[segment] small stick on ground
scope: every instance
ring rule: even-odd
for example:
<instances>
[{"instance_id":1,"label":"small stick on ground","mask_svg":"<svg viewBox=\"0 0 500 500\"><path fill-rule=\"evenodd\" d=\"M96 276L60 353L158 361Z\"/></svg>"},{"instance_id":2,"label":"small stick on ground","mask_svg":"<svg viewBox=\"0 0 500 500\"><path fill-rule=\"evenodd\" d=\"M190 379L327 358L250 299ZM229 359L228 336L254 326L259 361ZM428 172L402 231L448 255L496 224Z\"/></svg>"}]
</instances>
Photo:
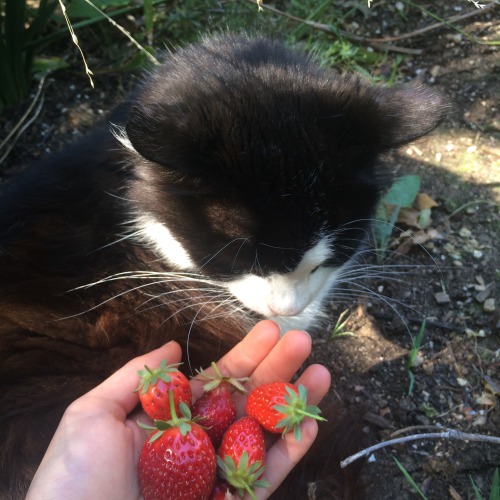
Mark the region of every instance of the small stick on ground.
<instances>
[{"instance_id":1,"label":"small stick on ground","mask_svg":"<svg viewBox=\"0 0 500 500\"><path fill-rule=\"evenodd\" d=\"M417 440L432 439L456 439L466 441L470 441L485 442L500 445L500 437L486 435L466 433L452 429L446 429L441 432L433 433L427 433L417 434L395 439L388 440L365 449L355 454L340 462L341 467L344 468L356 460L370 454L379 449L389 446Z\"/></svg>"}]
</instances>

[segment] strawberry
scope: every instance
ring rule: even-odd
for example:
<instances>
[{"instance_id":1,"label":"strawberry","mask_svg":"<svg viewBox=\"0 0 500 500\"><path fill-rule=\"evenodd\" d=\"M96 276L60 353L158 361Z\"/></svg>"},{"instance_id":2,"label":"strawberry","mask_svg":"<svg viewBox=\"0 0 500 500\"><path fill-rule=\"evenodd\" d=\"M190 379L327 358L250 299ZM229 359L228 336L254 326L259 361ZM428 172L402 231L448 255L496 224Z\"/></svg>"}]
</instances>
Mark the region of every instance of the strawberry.
<instances>
[{"instance_id":1,"label":"strawberry","mask_svg":"<svg viewBox=\"0 0 500 500\"><path fill-rule=\"evenodd\" d=\"M154 430L148 441L144 445L139 456L138 469L139 480L144 500L207 500L211 494L216 476L216 457L214 448L206 432L198 425L191 421L190 410L184 402L180 403L181 418L177 417L173 395L173 391L169 391L169 401L172 417L168 422L155 420L155 427L139 424L144 428Z\"/></svg>"},{"instance_id":2,"label":"strawberry","mask_svg":"<svg viewBox=\"0 0 500 500\"><path fill-rule=\"evenodd\" d=\"M247 415L254 417L264 429L273 433L282 433L282 436L293 429L296 440L300 442L301 436L300 424L306 416L318 420L326 420L319 415L320 411L318 407L311 405L307 405L307 390L303 385L299 385L298 390L292 383L278 382L265 384L253 390L248 397L246 404L246 411Z\"/></svg>"},{"instance_id":3,"label":"strawberry","mask_svg":"<svg viewBox=\"0 0 500 500\"><path fill-rule=\"evenodd\" d=\"M207 380L203 387L205 391L201 397L195 402L192 411L193 415L204 428L211 439L216 449L219 446L223 435L227 429L234 421L236 417L236 407L231 394L232 387L243 393L245 390L241 383L248 378L236 379L231 377L223 376L215 363L211 363L214 371L214 375L210 375L204 371L198 371L198 377Z\"/></svg>"},{"instance_id":4,"label":"strawberry","mask_svg":"<svg viewBox=\"0 0 500 500\"><path fill-rule=\"evenodd\" d=\"M213 488L210 496L210 500L233 500L235 497L235 489L225 481L218 477Z\"/></svg>"},{"instance_id":5,"label":"strawberry","mask_svg":"<svg viewBox=\"0 0 500 500\"><path fill-rule=\"evenodd\" d=\"M139 396L141 404L144 410L152 419L166 421L172 417L169 404L169 399L168 394L171 389L174 393L174 398L176 411L179 412L179 405L181 401L190 406L192 397L191 388L188 380L178 369L179 364L167 365L167 361L163 360L158 368L153 370L146 366L144 370L137 371L141 380L136 392L140 391Z\"/></svg>"},{"instance_id":6,"label":"strawberry","mask_svg":"<svg viewBox=\"0 0 500 500\"><path fill-rule=\"evenodd\" d=\"M253 487L268 487L268 482L260 479L265 469L265 447L263 431L257 421L252 417L247 416L241 418L231 425L224 435L218 453L217 462L219 466L219 475L237 490L238 496L243 496L246 491L254 499Z\"/></svg>"}]
</instances>

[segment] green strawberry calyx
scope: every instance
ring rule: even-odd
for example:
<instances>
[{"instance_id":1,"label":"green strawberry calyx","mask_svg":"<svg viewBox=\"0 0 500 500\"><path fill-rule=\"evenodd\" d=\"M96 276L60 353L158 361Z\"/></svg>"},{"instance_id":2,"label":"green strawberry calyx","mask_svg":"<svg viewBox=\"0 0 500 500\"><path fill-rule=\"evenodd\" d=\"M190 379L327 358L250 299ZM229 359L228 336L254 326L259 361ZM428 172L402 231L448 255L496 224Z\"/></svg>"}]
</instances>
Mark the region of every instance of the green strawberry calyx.
<instances>
[{"instance_id":1,"label":"green strawberry calyx","mask_svg":"<svg viewBox=\"0 0 500 500\"><path fill-rule=\"evenodd\" d=\"M237 465L235 461L231 456L227 455L223 459L217 455L217 460L220 476L236 489L238 495L242 498L246 491L253 500L257 499L253 490L256 486L264 488L270 486L267 480L260 479L266 467L259 460L249 465L249 454L244 450Z\"/></svg>"},{"instance_id":2,"label":"green strawberry calyx","mask_svg":"<svg viewBox=\"0 0 500 500\"><path fill-rule=\"evenodd\" d=\"M153 426L145 424L137 420L138 425L143 429L149 431L153 431L148 441L152 443L158 439L167 430L171 428L178 428L182 435L185 436L191 429L191 424L194 423L189 406L183 402L179 402L179 409L182 416L178 417L176 412L174 400L174 391L170 390L168 391L171 413L171 419L167 421L158 420L154 420L154 424Z\"/></svg>"},{"instance_id":3,"label":"green strawberry calyx","mask_svg":"<svg viewBox=\"0 0 500 500\"><path fill-rule=\"evenodd\" d=\"M243 393L247 392L243 384L245 382L249 379L248 377L236 378L227 376L223 376L215 362L211 362L211 366L215 374L208 374L204 369L197 370L197 377L202 380L206 381L203 386L204 391L208 392L216 388L225 383L235 388L238 392Z\"/></svg>"},{"instance_id":4,"label":"green strawberry calyx","mask_svg":"<svg viewBox=\"0 0 500 500\"><path fill-rule=\"evenodd\" d=\"M167 383L171 382L170 373L177 372L179 367L181 363L171 364L167 364L167 360L162 360L158 368L153 370L145 365L145 369L137 372L141 379L138 388L133 392L137 392L141 391L141 394L145 394L148 390L150 386L156 384L158 380L162 380Z\"/></svg>"},{"instance_id":5,"label":"green strawberry calyx","mask_svg":"<svg viewBox=\"0 0 500 500\"><path fill-rule=\"evenodd\" d=\"M326 421L326 419L320 416L321 410L316 406L307 404L307 389L302 385L298 385L298 393L289 387L285 387L287 393L284 397L286 404L273 406L274 410L285 415L285 417L277 423L276 428L283 429L282 434L283 437L287 433L293 429L295 440L300 441L302 437L300 425L306 417L321 421Z\"/></svg>"}]
</instances>

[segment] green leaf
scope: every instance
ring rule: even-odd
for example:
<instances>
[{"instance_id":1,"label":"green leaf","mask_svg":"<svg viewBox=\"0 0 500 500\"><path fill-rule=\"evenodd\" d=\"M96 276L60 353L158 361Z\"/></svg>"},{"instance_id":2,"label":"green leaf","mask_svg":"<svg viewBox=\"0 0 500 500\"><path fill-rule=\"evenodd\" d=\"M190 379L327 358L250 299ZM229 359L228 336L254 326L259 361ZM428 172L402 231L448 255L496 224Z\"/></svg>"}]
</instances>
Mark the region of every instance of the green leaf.
<instances>
[{"instance_id":1,"label":"green leaf","mask_svg":"<svg viewBox=\"0 0 500 500\"><path fill-rule=\"evenodd\" d=\"M420 189L420 177L417 175L405 175L397 179L383 198L383 203L387 205L392 205L400 207L411 207L417 196Z\"/></svg>"},{"instance_id":2,"label":"green leaf","mask_svg":"<svg viewBox=\"0 0 500 500\"><path fill-rule=\"evenodd\" d=\"M423 229L425 229L430 226L431 209L429 208L423 208L420 212L417 218L417 221Z\"/></svg>"},{"instance_id":3,"label":"green leaf","mask_svg":"<svg viewBox=\"0 0 500 500\"><path fill-rule=\"evenodd\" d=\"M393 458L394 460L408 482L417 494L418 493L424 500L428 499L419 487L415 482L403 465L394 457Z\"/></svg>"},{"instance_id":4,"label":"green leaf","mask_svg":"<svg viewBox=\"0 0 500 500\"><path fill-rule=\"evenodd\" d=\"M471 481L472 485L476 498L476 500L483 500L483 498L479 489L471 476L469 476Z\"/></svg>"},{"instance_id":5,"label":"green leaf","mask_svg":"<svg viewBox=\"0 0 500 500\"><path fill-rule=\"evenodd\" d=\"M296 425L294 428L294 436L297 442L300 442L302 437L302 434L300 425Z\"/></svg>"},{"instance_id":6,"label":"green leaf","mask_svg":"<svg viewBox=\"0 0 500 500\"><path fill-rule=\"evenodd\" d=\"M102 17L95 9L84 0L72 0L67 6L67 13L69 17L73 19L78 18L83 19L98 18ZM131 1L129 0L91 0L93 4L101 10L105 10L110 7L122 7L130 5Z\"/></svg>"},{"instance_id":7,"label":"green leaf","mask_svg":"<svg viewBox=\"0 0 500 500\"><path fill-rule=\"evenodd\" d=\"M39 76L56 71L56 70L68 68L70 66L69 63L62 58L58 57L36 57L33 63L33 71L35 76Z\"/></svg>"},{"instance_id":8,"label":"green leaf","mask_svg":"<svg viewBox=\"0 0 500 500\"><path fill-rule=\"evenodd\" d=\"M411 207L417 196L420 189L420 177L417 175L404 175L396 180L377 206L376 213L376 221L373 228L373 232L379 256L379 261L382 260L400 210L403 207ZM392 213L390 208L392 206Z\"/></svg>"},{"instance_id":9,"label":"green leaf","mask_svg":"<svg viewBox=\"0 0 500 500\"><path fill-rule=\"evenodd\" d=\"M500 500L500 483L499 470L500 469L496 468L492 478L490 493L489 500Z\"/></svg>"}]
</instances>

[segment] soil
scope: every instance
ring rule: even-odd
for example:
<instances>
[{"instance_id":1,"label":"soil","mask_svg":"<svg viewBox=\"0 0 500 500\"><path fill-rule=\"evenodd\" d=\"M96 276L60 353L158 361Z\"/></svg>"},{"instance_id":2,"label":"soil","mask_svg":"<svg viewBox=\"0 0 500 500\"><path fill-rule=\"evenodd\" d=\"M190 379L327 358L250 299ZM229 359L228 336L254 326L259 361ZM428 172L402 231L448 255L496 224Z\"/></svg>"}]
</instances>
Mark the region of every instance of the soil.
<instances>
[{"instance_id":1,"label":"soil","mask_svg":"<svg viewBox=\"0 0 500 500\"><path fill-rule=\"evenodd\" d=\"M398 79L431 85L444 94L449 104L449 116L435 133L387 158L398 176L410 173L421 176L421 191L435 201L429 226L423 229L411 222L398 224L382 262L376 260L373 252L365 257L368 265L355 276L349 292L341 293L332 305L332 326L315 334L313 361L328 365L334 377L331 398L347 411L354 408L363 413L366 447L393 437L450 428L477 435L500 436L500 258L498 239L500 235L500 64L497 48L485 42L500 39L498 8L457 23L462 33L445 27L390 44L422 51L418 55L406 56L398 67ZM394 463L396 457L429 499L476 499L472 481L487 499L495 468L500 467L500 445L459 439L423 439L382 448L369 456L362 475L370 500L417 498L410 484ZM86 131L125 94L134 78L124 74L105 74L95 77L96 90L92 91L81 75L67 70L50 77L44 87L44 103L37 118L15 144L2 166L4 176L14 175L21 164L61 145ZM436 21L426 16L399 17L392 2L360 16L356 34L367 37L385 37L411 32ZM455 0L431 6L444 19L476 8L471 2ZM351 314L343 330L354 334L330 338L337 316L346 309ZM0 126L7 134L26 109L21 107L1 119ZM425 317L424 336L410 369L409 356ZM389 73L398 54L390 51L386 63L375 71Z\"/></svg>"}]
</instances>

